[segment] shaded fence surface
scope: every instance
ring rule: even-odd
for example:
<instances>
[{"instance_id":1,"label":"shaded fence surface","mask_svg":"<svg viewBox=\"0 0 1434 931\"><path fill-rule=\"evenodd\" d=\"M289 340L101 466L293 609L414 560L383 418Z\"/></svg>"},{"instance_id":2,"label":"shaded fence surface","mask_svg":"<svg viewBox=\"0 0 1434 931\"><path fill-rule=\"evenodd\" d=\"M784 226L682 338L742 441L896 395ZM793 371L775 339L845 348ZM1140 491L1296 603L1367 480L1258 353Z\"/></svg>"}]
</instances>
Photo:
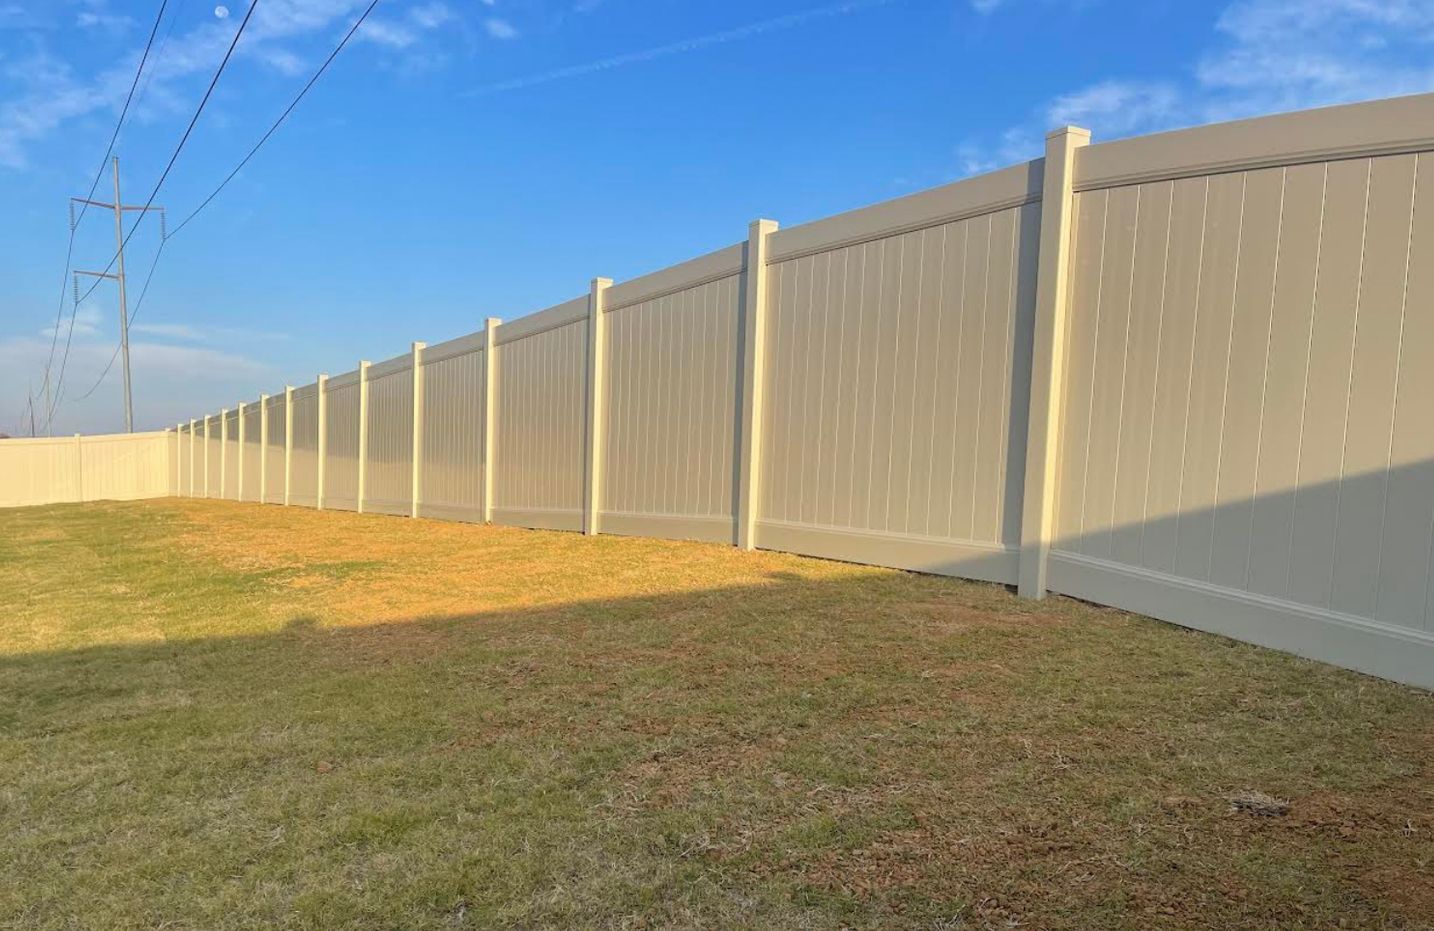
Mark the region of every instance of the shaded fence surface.
<instances>
[{"instance_id":1,"label":"shaded fence surface","mask_svg":"<svg viewBox=\"0 0 1434 931\"><path fill-rule=\"evenodd\" d=\"M1080 129L1052 133L1043 159L791 229L758 220L745 241L627 283L595 279L588 294L505 325L490 319L483 330L182 424L165 437L124 440L153 458L154 480L115 483L111 497L169 493L572 530L711 540L1016 584L1029 597L1059 591L1428 687L1434 683L1434 99L1427 95L1236 122L1097 145ZM43 475L57 475L49 500L81 500L61 478L76 473L60 442L0 447L7 504L46 498Z\"/></svg>"}]
</instances>

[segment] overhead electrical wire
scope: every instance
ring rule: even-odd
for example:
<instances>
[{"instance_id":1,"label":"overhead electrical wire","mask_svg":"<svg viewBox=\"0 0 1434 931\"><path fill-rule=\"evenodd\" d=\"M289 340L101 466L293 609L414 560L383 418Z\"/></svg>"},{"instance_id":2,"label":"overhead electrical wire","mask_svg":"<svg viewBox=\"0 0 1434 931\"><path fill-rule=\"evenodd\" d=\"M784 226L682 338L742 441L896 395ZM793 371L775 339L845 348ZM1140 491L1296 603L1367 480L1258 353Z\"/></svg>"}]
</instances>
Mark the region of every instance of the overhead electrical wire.
<instances>
[{"instance_id":1,"label":"overhead electrical wire","mask_svg":"<svg viewBox=\"0 0 1434 931\"><path fill-rule=\"evenodd\" d=\"M339 43L287 107L230 173L225 178L171 233L171 237L176 235L213 201L246 165L287 119L308 92L313 87L343 50L381 0L373 0L351 27Z\"/></svg>"},{"instance_id":2,"label":"overhead electrical wire","mask_svg":"<svg viewBox=\"0 0 1434 931\"><path fill-rule=\"evenodd\" d=\"M143 288L128 321L132 324L143 304L161 255L168 240L177 235L213 201L249 162L288 118L300 102L324 74L382 0L371 0L368 6L356 20L338 44L285 109L227 176L220 183L161 243L149 268ZM92 395L104 381L118 356L119 348L118 345L97 381L85 392L72 400L82 400Z\"/></svg>"},{"instance_id":3,"label":"overhead electrical wire","mask_svg":"<svg viewBox=\"0 0 1434 931\"><path fill-rule=\"evenodd\" d=\"M161 255L164 248L164 241L161 241L149 268L141 291L134 309L130 313L128 322L132 323L141 306L148 291ZM117 344L110 358L97 379L84 393L70 398L75 401L85 400L96 392L110 372L118 356L121 346Z\"/></svg>"},{"instance_id":4,"label":"overhead electrical wire","mask_svg":"<svg viewBox=\"0 0 1434 931\"><path fill-rule=\"evenodd\" d=\"M260 0L252 0L251 4L185 131L141 210L139 215L121 243L121 249L126 246L144 219L192 133L229 61ZM103 271L107 273L114 267L119 255L118 251L111 258ZM94 285L79 299L82 303L99 285L101 279L97 279Z\"/></svg>"},{"instance_id":5,"label":"overhead electrical wire","mask_svg":"<svg viewBox=\"0 0 1434 931\"><path fill-rule=\"evenodd\" d=\"M195 112L158 180L152 189L136 221L122 240L119 248L101 274L108 274L115 264L120 253L143 221L189 138L213 93L258 5L259 0L252 1ZM54 408L58 405L68 357L68 342L67 351L62 360L59 377L53 392L52 407L47 416L47 421L53 418ZM92 294L104 278L96 278L95 282L87 292L76 300L76 307Z\"/></svg>"},{"instance_id":6,"label":"overhead electrical wire","mask_svg":"<svg viewBox=\"0 0 1434 931\"><path fill-rule=\"evenodd\" d=\"M52 341L42 379L42 390L48 385L53 365L63 313L64 298L68 287L74 244L78 227L94 195L127 116L141 78L144 73L157 34L170 0L162 0L129 90L104 154L101 159L91 186L78 215L71 224L61 288L55 322L52 332ZM73 311L66 343L67 350L73 335L75 310ZM46 411L46 428L48 429L50 412Z\"/></svg>"}]
</instances>

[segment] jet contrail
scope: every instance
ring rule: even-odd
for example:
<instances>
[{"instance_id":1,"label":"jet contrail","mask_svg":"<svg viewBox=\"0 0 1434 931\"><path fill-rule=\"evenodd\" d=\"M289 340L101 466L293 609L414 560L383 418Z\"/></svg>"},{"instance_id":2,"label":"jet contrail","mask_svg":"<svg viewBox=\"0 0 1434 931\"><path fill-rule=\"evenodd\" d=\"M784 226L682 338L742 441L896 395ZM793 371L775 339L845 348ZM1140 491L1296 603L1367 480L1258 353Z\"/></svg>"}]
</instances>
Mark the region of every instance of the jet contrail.
<instances>
[{"instance_id":1,"label":"jet contrail","mask_svg":"<svg viewBox=\"0 0 1434 931\"><path fill-rule=\"evenodd\" d=\"M486 96L599 72L627 65L645 62L775 31L797 27L818 20L837 17L865 9L890 5L901 0L849 0L838 4L793 13L715 33L542 73L506 80L464 92L461 96L467 98Z\"/></svg>"}]
</instances>

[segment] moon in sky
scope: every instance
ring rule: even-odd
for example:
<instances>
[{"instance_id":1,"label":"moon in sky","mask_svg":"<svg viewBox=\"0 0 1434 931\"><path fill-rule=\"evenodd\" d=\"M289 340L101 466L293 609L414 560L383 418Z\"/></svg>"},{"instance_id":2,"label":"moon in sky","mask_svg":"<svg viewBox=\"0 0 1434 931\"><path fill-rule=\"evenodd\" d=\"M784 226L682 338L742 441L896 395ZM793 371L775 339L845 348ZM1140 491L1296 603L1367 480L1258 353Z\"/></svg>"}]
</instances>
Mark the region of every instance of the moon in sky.
<instances>
[{"instance_id":1,"label":"moon in sky","mask_svg":"<svg viewBox=\"0 0 1434 931\"><path fill-rule=\"evenodd\" d=\"M228 17L229 13L229 9L226 6L220 5L215 7L214 14L218 19L224 19Z\"/></svg>"}]
</instances>

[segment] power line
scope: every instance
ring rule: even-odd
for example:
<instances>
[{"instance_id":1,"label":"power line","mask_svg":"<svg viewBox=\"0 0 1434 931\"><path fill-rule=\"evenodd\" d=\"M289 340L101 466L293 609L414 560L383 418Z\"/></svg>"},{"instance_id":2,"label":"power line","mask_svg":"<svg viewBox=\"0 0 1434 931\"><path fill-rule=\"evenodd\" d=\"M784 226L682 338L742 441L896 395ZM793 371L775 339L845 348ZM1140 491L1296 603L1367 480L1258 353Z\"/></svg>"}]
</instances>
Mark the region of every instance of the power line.
<instances>
[{"instance_id":1,"label":"power line","mask_svg":"<svg viewBox=\"0 0 1434 931\"><path fill-rule=\"evenodd\" d=\"M168 5L168 0L162 0L148 39L133 80L105 153L100 162L86 200L93 199L98 184L124 124L137 87L145 69L157 33ZM78 224L83 217L88 205L81 206L79 216L72 219L62 283L49 355L45 364L43 378L44 383L48 388L63 312L64 297L68 286L74 245ZM74 311L72 311L71 324L67 335L66 353L72 338L74 323ZM46 429L48 433L50 410L46 411Z\"/></svg>"},{"instance_id":2,"label":"power line","mask_svg":"<svg viewBox=\"0 0 1434 931\"><path fill-rule=\"evenodd\" d=\"M169 239L175 236L204 210L237 175L287 119L310 90L323 75L381 1L373 0L353 24L343 38L286 108L237 165L213 191L171 232L162 240L149 269L139 297L128 319L131 325L143 305L160 258ZM104 369L93 385L87 391L71 400L83 400L91 396L101 385L114 365L120 350L118 345Z\"/></svg>"},{"instance_id":3,"label":"power line","mask_svg":"<svg viewBox=\"0 0 1434 931\"><path fill-rule=\"evenodd\" d=\"M175 13L170 19L170 23L156 50L156 57L162 56L164 50L181 16L185 0L177 0ZM138 100L143 101L154 79L154 70L150 71L138 93Z\"/></svg>"},{"instance_id":4,"label":"power line","mask_svg":"<svg viewBox=\"0 0 1434 931\"><path fill-rule=\"evenodd\" d=\"M123 250L153 205L154 200L181 153L231 58L260 0L252 1L194 114L162 173L152 190L136 221L122 241L115 255L106 266L103 273L107 274L114 266ZM57 407L63 382L68 354L68 339L67 350L63 358L55 393ZM97 278L95 283L84 295L76 300L76 307L92 294L102 278ZM47 412L47 422L53 419L54 408Z\"/></svg>"},{"instance_id":5,"label":"power line","mask_svg":"<svg viewBox=\"0 0 1434 931\"><path fill-rule=\"evenodd\" d=\"M287 119L303 98L325 72L345 47L380 1L373 0L353 24L343 38L288 106L230 173L175 229L171 235L176 235L214 200L223 189L229 184Z\"/></svg>"},{"instance_id":6,"label":"power line","mask_svg":"<svg viewBox=\"0 0 1434 931\"><path fill-rule=\"evenodd\" d=\"M146 202L144 210L148 210L180 155L209 100L258 4L259 0L253 0L210 83L197 109ZM125 237L122 245L127 245L129 240L142 222L144 218L143 212ZM105 272L111 271L119 257L121 249L117 251L105 268ZM90 296L98 285L98 281L80 298L81 302Z\"/></svg>"}]
</instances>

